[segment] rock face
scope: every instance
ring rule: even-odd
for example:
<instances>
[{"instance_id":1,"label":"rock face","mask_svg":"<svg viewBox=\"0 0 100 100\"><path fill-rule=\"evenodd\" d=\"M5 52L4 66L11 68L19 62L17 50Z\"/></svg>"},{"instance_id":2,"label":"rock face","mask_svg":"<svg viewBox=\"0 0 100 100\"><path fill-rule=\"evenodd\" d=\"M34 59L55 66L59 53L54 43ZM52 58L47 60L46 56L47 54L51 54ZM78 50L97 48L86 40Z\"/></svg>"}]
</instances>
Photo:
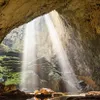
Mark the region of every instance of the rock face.
<instances>
[{"instance_id":1,"label":"rock face","mask_svg":"<svg viewBox=\"0 0 100 100\"><path fill-rule=\"evenodd\" d=\"M0 23L0 40L2 40L5 35L12 29L24 23L29 21L34 18L45 13L50 12L50 11L55 9L65 4L65 2L64 2L65 0L44 0L40 1L34 0L35 1L31 0L30 1L28 0L23 0L19 1L15 0L0 0L0 20L1 18Z\"/></svg>"},{"instance_id":2,"label":"rock face","mask_svg":"<svg viewBox=\"0 0 100 100\"><path fill-rule=\"evenodd\" d=\"M100 87L100 85L99 77L100 73L97 71L100 70L99 64L100 65L99 59L100 61L100 49L99 45L100 41L100 19L99 21L100 15L100 1L98 0L86 0L86 2L79 0L72 0L66 7L66 9L64 6L62 10L59 9L58 11L60 11L63 17L64 16L66 20L66 21L63 19L64 24L70 28L71 27L67 25L69 24L74 28L65 36L68 37L69 35L68 43L66 44L67 48L67 52L69 57L69 59L73 67L74 67L79 71L80 75L91 76L92 74L92 79L96 81L96 82ZM84 73L85 70L88 73Z\"/></svg>"},{"instance_id":3,"label":"rock face","mask_svg":"<svg viewBox=\"0 0 100 100\"><path fill-rule=\"evenodd\" d=\"M19 27L14 29L15 30L13 30L3 39L2 44L3 44L9 47L10 49L15 50L15 49L19 51L22 51L23 45L22 47L24 35L25 27L25 25L23 25Z\"/></svg>"},{"instance_id":4,"label":"rock face","mask_svg":"<svg viewBox=\"0 0 100 100\"><path fill-rule=\"evenodd\" d=\"M80 32L77 28L77 25L76 28L73 26L70 25L74 25L67 20L63 17L56 14L57 15L51 14L53 22L54 22L55 27L57 31L61 41L62 41L62 44L66 52L70 63L72 67L73 67L76 74L76 75L80 76L84 76L87 77L88 75L88 80L92 80L91 79L96 82L93 82L95 83L90 82L93 87L93 84L95 84L99 86L100 85L99 74L98 70L100 70L99 64L100 65L99 61L100 57L99 56L100 53L99 44L100 41L99 36L97 33L94 33L90 35L90 31L88 34L87 33L84 33L84 29L83 32ZM85 38L84 36L83 38L83 35L87 34ZM54 17L55 15L56 17L56 18ZM88 81L87 83L89 83ZM79 23L80 25L80 22ZM95 88L96 90L96 87Z\"/></svg>"},{"instance_id":5,"label":"rock face","mask_svg":"<svg viewBox=\"0 0 100 100\"><path fill-rule=\"evenodd\" d=\"M35 35L36 39L36 57L38 58L45 57L49 62L52 56L53 56L52 45L50 37L48 31L45 21L44 17L40 17L36 19L35 22L35 26L34 24L35 28L34 30L36 37Z\"/></svg>"},{"instance_id":6,"label":"rock face","mask_svg":"<svg viewBox=\"0 0 100 100\"><path fill-rule=\"evenodd\" d=\"M61 79L61 75L58 74L60 73L57 73L56 67L50 62L45 59L45 58L42 58L38 59L36 63L37 63L37 71L36 72L40 79L40 87L39 88L45 87L46 88L50 88L56 91L61 91L60 86L61 88L60 83Z\"/></svg>"},{"instance_id":7,"label":"rock face","mask_svg":"<svg viewBox=\"0 0 100 100\"><path fill-rule=\"evenodd\" d=\"M100 15L100 1L98 0L87 0L83 1L79 0L52 0L48 1L48 0L37 1L35 0L34 2L31 0L30 1L28 0L16 1L18 0L1 0L0 3L0 35L1 39L0 40L2 40L2 39L8 32L9 31L14 28L18 26L23 24L24 23L29 21L38 16L51 11L52 10L56 9L62 14L68 19L66 20L70 20L71 24L73 23L74 27L77 26L77 29L81 32L83 32L87 34L91 33L95 33L100 34L100 23L99 19ZM85 37L85 35L82 36Z\"/></svg>"}]
</instances>

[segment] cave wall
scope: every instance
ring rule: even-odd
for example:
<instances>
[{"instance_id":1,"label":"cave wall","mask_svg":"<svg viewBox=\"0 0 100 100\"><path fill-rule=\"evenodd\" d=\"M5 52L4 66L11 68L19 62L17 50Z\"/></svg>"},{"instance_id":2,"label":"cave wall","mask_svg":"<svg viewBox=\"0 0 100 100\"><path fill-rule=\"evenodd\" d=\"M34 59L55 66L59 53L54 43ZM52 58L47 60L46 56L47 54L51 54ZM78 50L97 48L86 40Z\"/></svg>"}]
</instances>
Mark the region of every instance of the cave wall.
<instances>
[{"instance_id":1,"label":"cave wall","mask_svg":"<svg viewBox=\"0 0 100 100\"><path fill-rule=\"evenodd\" d=\"M35 26L34 24L35 30L34 29L35 33L36 37L35 35L36 39L36 57L38 58L42 58L43 57L47 59L49 62L52 56L53 56L52 45L51 40L49 35L48 30L46 25L44 16L40 16L39 18L35 19Z\"/></svg>"},{"instance_id":2,"label":"cave wall","mask_svg":"<svg viewBox=\"0 0 100 100\"><path fill-rule=\"evenodd\" d=\"M39 1L35 0L34 1L32 0L18 0L20 1L16 0L0 0L0 41L4 38L6 34L14 28L18 27L18 26L30 21L31 20L39 16L51 11L52 10L56 9L61 6L68 2L69 0L64 1L66 0L37 0Z\"/></svg>"},{"instance_id":3,"label":"cave wall","mask_svg":"<svg viewBox=\"0 0 100 100\"><path fill-rule=\"evenodd\" d=\"M69 62L74 70L76 75L79 80L81 79L85 81L93 90L99 90L100 86L100 81L99 76L100 74L98 70L100 70L100 66L99 68L100 62L99 63L100 58L100 53L99 44L100 42L99 35L97 34L92 33L92 34L88 34L87 37L83 37L86 33L83 32L83 33L78 30L77 27L73 27L76 26L68 20L67 19L66 17L60 14L55 11L54 11L50 13L51 21L52 19L55 28L61 41L63 47L69 60ZM50 61L50 63L54 63L59 70L59 65L57 60L56 62L55 55L56 55L55 51L53 51L51 40L49 36L49 34L46 28L45 24L45 20L43 21L42 22L40 21L37 25L38 27L39 25L41 26L40 29L43 28L44 28L43 32L37 35L37 43L38 41L37 48L37 53L38 57L44 57ZM38 23L38 21L36 22ZM92 35L93 34L93 36L90 35ZM56 47L55 48L56 50Z\"/></svg>"},{"instance_id":4,"label":"cave wall","mask_svg":"<svg viewBox=\"0 0 100 100\"><path fill-rule=\"evenodd\" d=\"M67 32L65 36L68 37L69 36L69 40L67 37L67 42L65 37L66 49L67 47L66 51L68 55L69 59L70 62L74 69L75 67L76 71L76 74L83 76L87 76L92 78L100 88L100 82L99 78L100 74L99 70L100 70L100 35L100 1L98 0L73 0L67 5L65 7L64 5L62 10L60 9L58 9L58 11L62 16L63 24L64 22L65 26L69 27L70 31L69 33ZM70 27L71 25L72 29ZM68 36L66 36L67 34Z\"/></svg>"}]
</instances>

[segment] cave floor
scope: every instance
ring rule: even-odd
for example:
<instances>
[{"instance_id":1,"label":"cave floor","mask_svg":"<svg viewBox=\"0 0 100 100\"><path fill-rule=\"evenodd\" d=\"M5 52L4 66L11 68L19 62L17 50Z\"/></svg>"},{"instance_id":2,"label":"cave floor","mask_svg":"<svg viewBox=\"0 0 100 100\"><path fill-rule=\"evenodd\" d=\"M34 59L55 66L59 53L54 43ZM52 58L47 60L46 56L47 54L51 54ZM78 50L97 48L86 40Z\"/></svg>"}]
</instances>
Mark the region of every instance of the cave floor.
<instances>
[{"instance_id":1,"label":"cave floor","mask_svg":"<svg viewBox=\"0 0 100 100\"><path fill-rule=\"evenodd\" d=\"M31 98L36 97L38 98L36 99L35 100L100 100L100 91L92 91L85 93L77 94L76 96L75 94L71 95L73 94L69 95L62 93L57 93L57 92L50 94L39 94L37 95L33 93L25 93L18 90L14 91L7 93L0 94L0 100L33 100L35 99L31 99ZM50 99L47 99L48 98Z\"/></svg>"}]
</instances>

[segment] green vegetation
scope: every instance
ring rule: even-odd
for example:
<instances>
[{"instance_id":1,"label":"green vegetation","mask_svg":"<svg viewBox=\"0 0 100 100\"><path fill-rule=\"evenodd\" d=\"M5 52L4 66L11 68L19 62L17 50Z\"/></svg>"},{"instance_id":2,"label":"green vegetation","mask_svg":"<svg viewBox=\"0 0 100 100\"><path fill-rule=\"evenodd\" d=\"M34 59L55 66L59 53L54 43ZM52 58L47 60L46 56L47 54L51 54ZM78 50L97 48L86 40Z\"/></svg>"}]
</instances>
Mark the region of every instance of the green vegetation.
<instances>
[{"instance_id":1,"label":"green vegetation","mask_svg":"<svg viewBox=\"0 0 100 100\"><path fill-rule=\"evenodd\" d=\"M0 50L5 51L3 52L8 52L10 50L8 46L7 46L2 43L1 45L0 43Z\"/></svg>"},{"instance_id":2,"label":"green vegetation","mask_svg":"<svg viewBox=\"0 0 100 100\"><path fill-rule=\"evenodd\" d=\"M10 79L9 77L5 83L5 85L14 84L18 85L19 83L20 85L20 72L15 72L17 73L10 73L11 77Z\"/></svg>"},{"instance_id":3,"label":"green vegetation","mask_svg":"<svg viewBox=\"0 0 100 100\"><path fill-rule=\"evenodd\" d=\"M2 62L3 58L7 57L5 56L0 56L0 59Z\"/></svg>"},{"instance_id":4,"label":"green vegetation","mask_svg":"<svg viewBox=\"0 0 100 100\"><path fill-rule=\"evenodd\" d=\"M0 47L0 52L1 50L0 55L0 80L1 84L2 82L6 85L13 84L19 85L20 83L20 72L21 62L21 58L18 56L16 55L21 53L17 50L18 51L14 50L11 51L8 46L7 46L3 44L1 44Z\"/></svg>"},{"instance_id":5,"label":"green vegetation","mask_svg":"<svg viewBox=\"0 0 100 100\"><path fill-rule=\"evenodd\" d=\"M5 85L13 84L17 84L16 85L20 83L20 72L12 72L11 69L10 69L6 67L1 67L0 65L0 78L6 77L7 78L5 82Z\"/></svg>"}]
</instances>

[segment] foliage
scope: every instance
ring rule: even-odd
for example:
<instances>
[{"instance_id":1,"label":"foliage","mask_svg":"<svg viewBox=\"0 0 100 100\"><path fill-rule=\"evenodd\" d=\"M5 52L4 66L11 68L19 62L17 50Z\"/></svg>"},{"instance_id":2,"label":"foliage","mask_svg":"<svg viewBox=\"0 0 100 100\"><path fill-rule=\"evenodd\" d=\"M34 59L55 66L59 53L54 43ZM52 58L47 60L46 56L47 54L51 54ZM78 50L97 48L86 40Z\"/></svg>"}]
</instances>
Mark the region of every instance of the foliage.
<instances>
[{"instance_id":1,"label":"foliage","mask_svg":"<svg viewBox=\"0 0 100 100\"><path fill-rule=\"evenodd\" d=\"M0 56L0 61L1 61L5 58L6 58L5 54L4 56Z\"/></svg>"},{"instance_id":2,"label":"foliage","mask_svg":"<svg viewBox=\"0 0 100 100\"><path fill-rule=\"evenodd\" d=\"M15 72L17 73L11 73L9 74L13 77L7 79L7 82L6 80L5 85L14 84L18 85L19 83L20 85L20 72Z\"/></svg>"},{"instance_id":3,"label":"foliage","mask_svg":"<svg viewBox=\"0 0 100 100\"><path fill-rule=\"evenodd\" d=\"M20 72L11 72L11 69L10 69L6 67L1 67L0 65L0 78L5 77L8 79L5 81L5 85L14 84L19 84L20 82Z\"/></svg>"},{"instance_id":4,"label":"foliage","mask_svg":"<svg viewBox=\"0 0 100 100\"><path fill-rule=\"evenodd\" d=\"M2 43L1 45L0 43L0 50L7 52L10 50L8 46L7 46Z\"/></svg>"}]
</instances>

